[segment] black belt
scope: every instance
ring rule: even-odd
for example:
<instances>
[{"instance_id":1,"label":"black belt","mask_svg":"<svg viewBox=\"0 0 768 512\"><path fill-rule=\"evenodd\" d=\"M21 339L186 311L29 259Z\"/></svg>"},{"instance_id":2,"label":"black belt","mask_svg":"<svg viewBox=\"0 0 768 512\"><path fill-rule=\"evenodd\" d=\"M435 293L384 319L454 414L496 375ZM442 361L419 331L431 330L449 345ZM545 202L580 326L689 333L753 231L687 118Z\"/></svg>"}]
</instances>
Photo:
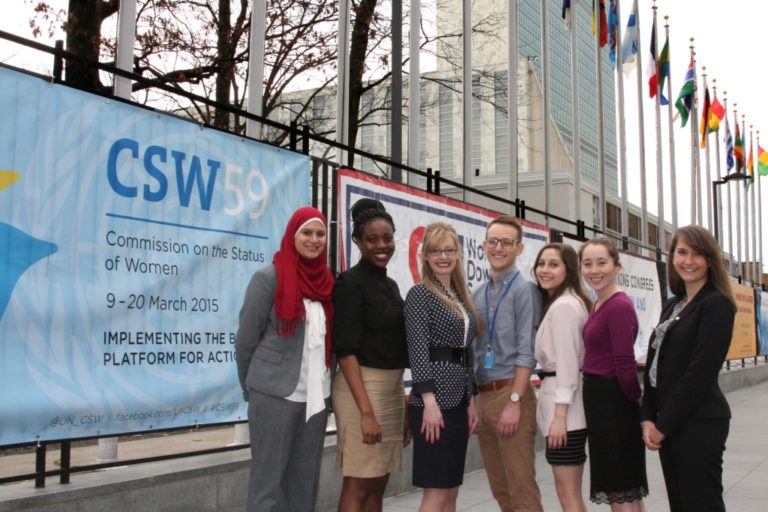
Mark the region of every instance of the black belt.
<instances>
[{"instance_id":1,"label":"black belt","mask_svg":"<svg viewBox=\"0 0 768 512\"><path fill-rule=\"evenodd\" d=\"M429 351L430 361L445 361L466 366L468 366L471 362L466 349L464 348L450 347L434 347L430 346Z\"/></svg>"},{"instance_id":2,"label":"black belt","mask_svg":"<svg viewBox=\"0 0 768 512\"><path fill-rule=\"evenodd\" d=\"M553 371L547 371L540 369L536 369L538 370L535 370L540 380L542 380L547 377L555 377L557 372Z\"/></svg>"}]
</instances>

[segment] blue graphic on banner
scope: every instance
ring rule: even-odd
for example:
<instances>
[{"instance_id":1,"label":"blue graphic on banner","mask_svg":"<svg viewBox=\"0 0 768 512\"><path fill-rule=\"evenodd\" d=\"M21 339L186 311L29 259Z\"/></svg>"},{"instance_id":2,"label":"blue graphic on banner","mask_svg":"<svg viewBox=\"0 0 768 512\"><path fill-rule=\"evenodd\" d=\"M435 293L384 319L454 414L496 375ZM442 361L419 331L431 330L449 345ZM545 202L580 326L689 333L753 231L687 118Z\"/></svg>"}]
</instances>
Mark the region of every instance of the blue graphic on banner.
<instances>
[{"instance_id":1,"label":"blue graphic on banner","mask_svg":"<svg viewBox=\"0 0 768 512\"><path fill-rule=\"evenodd\" d=\"M760 291L756 292L757 300L757 321L758 341L759 355L768 355L768 293Z\"/></svg>"},{"instance_id":2,"label":"blue graphic on banner","mask_svg":"<svg viewBox=\"0 0 768 512\"><path fill-rule=\"evenodd\" d=\"M246 419L247 408L240 391L234 359L234 339L245 288L252 274L271 260L291 212L309 202L309 157L210 129L166 115L48 83L37 78L0 68L0 100L5 114L0 129L0 431L0 445L183 426Z\"/></svg>"}]
</instances>

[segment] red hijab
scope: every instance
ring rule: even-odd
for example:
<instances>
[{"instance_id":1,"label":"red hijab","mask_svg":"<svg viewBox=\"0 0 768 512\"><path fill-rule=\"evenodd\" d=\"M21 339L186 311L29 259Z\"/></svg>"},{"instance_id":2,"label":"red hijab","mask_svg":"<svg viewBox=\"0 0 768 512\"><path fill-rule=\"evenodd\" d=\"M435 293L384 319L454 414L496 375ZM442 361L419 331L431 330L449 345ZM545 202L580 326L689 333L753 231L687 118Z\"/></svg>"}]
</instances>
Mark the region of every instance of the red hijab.
<instances>
[{"instance_id":1,"label":"red hijab","mask_svg":"<svg viewBox=\"0 0 768 512\"><path fill-rule=\"evenodd\" d=\"M295 238L300 228L310 220L318 220L326 227L327 223L322 213L313 207L302 207L294 213L288 223L280 245L280 250L272 257L277 274L277 286L275 300L275 313L277 320L277 333L282 336L291 336L295 334L296 326L299 321L305 322L304 298L320 302L324 309L326 321L326 336L325 340L326 364L329 368L331 364L331 330L333 314L332 294L334 279L327 265L327 244L319 256L313 259L307 259L301 256L296 249Z\"/></svg>"}]
</instances>

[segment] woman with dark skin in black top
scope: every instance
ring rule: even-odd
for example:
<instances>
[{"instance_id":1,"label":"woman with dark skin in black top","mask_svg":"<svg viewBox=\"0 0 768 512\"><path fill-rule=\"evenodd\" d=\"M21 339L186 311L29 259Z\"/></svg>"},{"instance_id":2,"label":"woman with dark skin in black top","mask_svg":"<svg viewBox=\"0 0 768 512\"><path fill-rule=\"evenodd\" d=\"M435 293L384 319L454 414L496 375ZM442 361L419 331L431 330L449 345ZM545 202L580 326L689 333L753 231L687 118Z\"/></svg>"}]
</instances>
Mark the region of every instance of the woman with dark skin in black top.
<instances>
[{"instance_id":1,"label":"woman with dark skin in black top","mask_svg":"<svg viewBox=\"0 0 768 512\"><path fill-rule=\"evenodd\" d=\"M386 275L386 267L395 250L394 223L380 202L362 198L352 208L353 232L352 237L361 254L359 263L338 277L334 291L334 303L339 313L334 319L334 352L339 361L341 371L336 374L333 385L332 400L337 422L339 460L344 478L338 511L348 512L355 511L375 512L382 510L383 495L390 473L402 469L402 446L407 443L408 429L404 412L403 370L408 364L402 299L397 284Z\"/></svg>"}]
</instances>

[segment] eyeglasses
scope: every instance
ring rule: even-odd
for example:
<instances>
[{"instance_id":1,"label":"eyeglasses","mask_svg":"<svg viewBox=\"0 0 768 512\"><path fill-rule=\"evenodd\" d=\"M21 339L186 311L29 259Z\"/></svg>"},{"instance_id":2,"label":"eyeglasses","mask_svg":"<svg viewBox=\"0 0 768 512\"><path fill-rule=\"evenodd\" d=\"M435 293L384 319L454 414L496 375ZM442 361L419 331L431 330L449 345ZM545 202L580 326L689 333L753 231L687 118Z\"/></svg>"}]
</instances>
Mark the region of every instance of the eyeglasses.
<instances>
[{"instance_id":1,"label":"eyeglasses","mask_svg":"<svg viewBox=\"0 0 768 512\"><path fill-rule=\"evenodd\" d=\"M500 243L503 248L508 249L513 247L519 242L518 240L503 238L502 239L496 238L491 238L486 240L486 244L491 247L497 247Z\"/></svg>"},{"instance_id":2,"label":"eyeglasses","mask_svg":"<svg viewBox=\"0 0 768 512\"><path fill-rule=\"evenodd\" d=\"M445 248L441 249L429 249L427 252L428 255L432 257L437 257L443 255L450 257L453 257L457 255L458 251L456 248Z\"/></svg>"}]
</instances>

